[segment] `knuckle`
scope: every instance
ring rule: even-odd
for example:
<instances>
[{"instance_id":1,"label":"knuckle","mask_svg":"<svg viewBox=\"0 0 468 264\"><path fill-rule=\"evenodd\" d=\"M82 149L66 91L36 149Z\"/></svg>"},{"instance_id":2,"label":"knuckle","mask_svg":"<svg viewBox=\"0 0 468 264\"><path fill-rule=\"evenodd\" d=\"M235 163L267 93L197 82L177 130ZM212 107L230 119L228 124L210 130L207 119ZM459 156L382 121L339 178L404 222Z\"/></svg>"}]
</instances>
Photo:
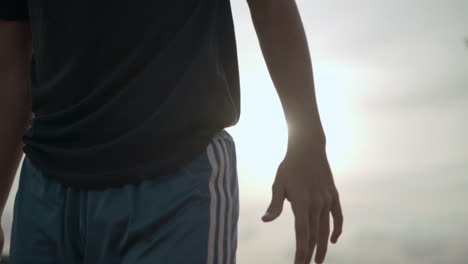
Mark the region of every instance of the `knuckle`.
<instances>
[{"instance_id":1,"label":"knuckle","mask_svg":"<svg viewBox=\"0 0 468 264\"><path fill-rule=\"evenodd\" d=\"M274 183L273 183L271 188L273 193L277 193L281 192L282 188L281 184L277 182L276 182Z\"/></svg>"},{"instance_id":2,"label":"knuckle","mask_svg":"<svg viewBox=\"0 0 468 264\"><path fill-rule=\"evenodd\" d=\"M340 204L340 196L337 191L336 193L334 193L332 197L334 202L337 204Z\"/></svg>"},{"instance_id":3,"label":"knuckle","mask_svg":"<svg viewBox=\"0 0 468 264\"><path fill-rule=\"evenodd\" d=\"M324 201L323 197L319 196L318 196L314 198L310 201L310 207L315 210L320 210L324 205Z\"/></svg>"},{"instance_id":4,"label":"knuckle","mask_svg":"<svg viewBox=\"0 0 468 264\"><path fill-rule=\"evenodd\" d=\"M333 190L333 195L337 198L339 198L340 194L337 188L335 187Z\"/></svg>"},{"instance_id":5,"label":"knuckle","mask_svg":"<svg viewBox=\"0 0 468 264\"><path fill-rule=\"evenodd\" d=\"M323 203L324 207L329 208L331 208L331 206L333 202L333 198L332 194L326 193L325 195L324 193L322 200L323 198Z\"/></svg>"},{"instance_id":6,"label":"knuckle","mask_svg":"<svg viewBox=\"0 0 468 264\"><path fill-rule=\"evenodd\" d=\"M340 201L340 196L338 192L337 191L333 193L333 200Z\"/></svg>"},{"instance_id":7,"label":"knuckle","mask_svg":"<svg viewBox=\"0 0 468 264\"><path fill-rule=\"evenodd\" d=\"M271 188L271 192L275 194L277 194L281 192L281 189L280 188L276 186L272 186Z\"/></svg>"},{"instance_id":8,"label":"knuckle","mask_svg":"<svg viewBox=\"0 0 468 264\"><path fill-rule=\"evenodd\" d=\"M292 210L295 216L296 221L301 219L305 214L306 216L307 211L307 207L302 205L298 205L294 203L292 203Z\"/></svg>"},{"instance_id":9,"label":"knuckle","mask_svg":"<svg viewBox=\"0 0 468 264\"><path fill-rule=\"evenodd\" d=\"M342 230L335 230L333 233L334 236L338 237L342 234Z\"/></svg>"},{"instance_id":10,"label":"knuckle","mask_svg":"<svg viewBox=\"0 0 468 264\"><path fill-rule=\"evenodd\" d=\"M303 207L309 204L311 200L307 195L294 195L296 196L292 197L292 201L295 205L299 207Z\"/></svg>"},{"instance_id":11,"label":"knuckle","mask_svg":"<svg viewBox=\"0 0 468 264\"><path fill-rule=\"evenodd\" d=\"M329 193L334 200L337 199L339 199L339 193L337 188L335 187L334 187L330 189L329 192Z\"/></svg>"},{"instance_id":12,"label":"knuckle","mask_svg":"<svg viewBox=\"0 0 468 264\"><path fill-rule=\"evenodd\" d=\"M344 220L343 214L342 213L338 213L336 217L337 222L341 225L343 224Z\"/></svg>"},{"instance_id":13,"label":"knuckle","mask_svg":"<svg viewBox=\"0 0 468 264\"><path fill-rule=\"evenodd\" d=\"M339 226L338 226L340 231L344 230L343 229L343 224L342 220L339 224Z\"/></svg>"},{"instance_id":14,"label":"knuckle","mask_svg":"<svg viewBox=\"0 0 468 264\"><path fill-rule=\"evenodd\" d=\"M343 227L341 225L337 225L339 226L334 227L334 233L336 233L341 234L343 230Z\"/></svg>"},{"instance_id":15,"label":"knuckle","mask_svg":"<svg viewBox=\"0 0 468 264\"><path fill-rule=\"evenodd\" d=\"M298 204L306 206L306 205L310 204L311 200L309 197L303 196L301 197L296 198L295 202Z\"/></svg>"}]
</instances>

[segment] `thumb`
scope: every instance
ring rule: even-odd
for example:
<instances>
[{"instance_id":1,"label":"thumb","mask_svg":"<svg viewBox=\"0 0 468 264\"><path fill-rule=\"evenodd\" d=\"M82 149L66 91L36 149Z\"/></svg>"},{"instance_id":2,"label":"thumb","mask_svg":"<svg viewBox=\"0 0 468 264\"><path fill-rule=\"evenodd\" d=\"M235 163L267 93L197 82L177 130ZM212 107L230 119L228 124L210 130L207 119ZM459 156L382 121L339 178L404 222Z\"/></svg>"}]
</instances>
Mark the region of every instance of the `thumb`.
<instances>
[{"instance_id":1,"label":"thumb","mask_svg":"<svg viewBox=\"0 0 468 264\"><path fill-rule=\"evenodd\" d=\"M269 222L274 220L278 217L279 217L282 211L285 198L285 193L284 188L282 185L278 185L274 184L272 190L272 199L270 204L266 212L262 217L263 222Z\"/></svg>"}]
</instances>

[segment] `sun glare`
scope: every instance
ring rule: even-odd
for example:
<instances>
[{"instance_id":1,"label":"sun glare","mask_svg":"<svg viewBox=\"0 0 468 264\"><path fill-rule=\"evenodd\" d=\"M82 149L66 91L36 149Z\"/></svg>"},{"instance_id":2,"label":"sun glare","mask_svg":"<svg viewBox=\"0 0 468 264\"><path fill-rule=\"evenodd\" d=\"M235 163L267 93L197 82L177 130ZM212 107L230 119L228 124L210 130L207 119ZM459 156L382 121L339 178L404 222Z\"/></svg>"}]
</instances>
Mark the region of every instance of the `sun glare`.
<instances>
[{"instance_id":1,"label":"sun glare","mask_svg":"<svg viewBox=\"0 0 468 264\"><path fill-rule=\"evenodd\" d=\"M259 185L266 180L271 181L275 174L277 167L284 156L287 145L287 128L280 102L269 76L262 66L253 71L243 74L242 85L242 109L241 119L237 126L227 129L235 137L238 155L238 161L239 169L249 175L248 183L254 187L255 181L260 180ZM355 128L359 122L352 105L352 96L349 91L352 83L346 71L342 71L337 67L317 64L315 68L316 90L322 122L327 135L327 152L334 174L339 175L352 169L358 158L356 145L363 144L356 135Z\"/></svg>"}]
</instances>

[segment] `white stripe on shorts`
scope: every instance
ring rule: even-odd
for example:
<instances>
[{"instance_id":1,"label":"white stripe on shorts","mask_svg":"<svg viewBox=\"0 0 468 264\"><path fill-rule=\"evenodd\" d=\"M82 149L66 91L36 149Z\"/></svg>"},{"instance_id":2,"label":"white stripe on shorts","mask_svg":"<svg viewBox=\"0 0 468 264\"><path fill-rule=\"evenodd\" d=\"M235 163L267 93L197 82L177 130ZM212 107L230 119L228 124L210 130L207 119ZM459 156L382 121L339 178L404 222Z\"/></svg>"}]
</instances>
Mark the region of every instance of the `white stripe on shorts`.
<instances>
[{"instance_id":1,"label":"white stripe on shorts","mask_svg":"<svg viewBox=\"0 0 468 264\"><path fill-rule=\"evenodd\" d=\"M218 261L215 263L223 263L223 257L224 250L223 243L225 239L224 237L225 223L225 210L226 204L224 191L223 186L223 181L226 176L226 164L225 160L227 155L224 155L224 151L218 142L215 141L215 144L218 149L221 158L220 167L222 168L220 171L220 177L218 177L218 188L220 196L220 204L219 223L220 221L218 232Z\"/></svg>"},{"instance_id":2,"label":"white stripe on shorts","mask_svg":"<svg viewBox=\"0 0 468 264\"><path fill-rule=\"evenodd\" d=\"M226 172L227 182L226 184L227 188L228 209L227 226L227 263L231 263L232 254L231 249L231 245L232 233L231 235L232 221L233 207L231 187L231 157L227 157L226 159L227 165L227 174ZM222 141L222 146L223 144L224 149L228 150L224 141Z\"/></svg>"},{"instance_id":3,"label":"white stripe on shorts","mask_svg":"<svg viewBox=\"0 0 468 264\"><path fill-rule=\"evenodd\" d=\"M232 254L231 249L231 242L232 236L231 231L232 219L232 197L230 184L231 170L229 151L222 139L220 144L216 138L207 148L208 156L212 169L212 173L209 182L209 188L211 197L210 208L210 221L208 245L208 249L207 264L227 264L231 263ZM227 259L227 263L223 263L224 253L224 241L227 240L226 253ZM220 212L217 212L218 198L216 192L216 187L219 192ZM227 182L227 204L226 201L226 197L224 185L225 177ZM228 213L227 226L225 226L226 207L227 207ZM215 153L217 153L219 157L219 167ZM224 236L225 229L227 229L227 239ZM215 263L215 255L217 252L217 260ZM217 148L215 152L213 147ZM216 234L218 234L217 240L216 238Z\"/></svg>"},{"instance_id":4,"label":"white stripe on shorts","mask_svg":"<svg viewBox=\"0 0 468 264\"><path fill-rule=\"evenodd\" d=\"M212 167L212 173L209 180L209 187L211 199L210 204L210 223L209 230L208 247L207 264L214 264L214 242L215 238L216 220L216 215L215 213L217 205L216 193L214 189L214 181L217 176L218 172L218 167L213 148L212 144L209 144L207 149L208 155L209 160Z\"/></svg>"}]
</instances>

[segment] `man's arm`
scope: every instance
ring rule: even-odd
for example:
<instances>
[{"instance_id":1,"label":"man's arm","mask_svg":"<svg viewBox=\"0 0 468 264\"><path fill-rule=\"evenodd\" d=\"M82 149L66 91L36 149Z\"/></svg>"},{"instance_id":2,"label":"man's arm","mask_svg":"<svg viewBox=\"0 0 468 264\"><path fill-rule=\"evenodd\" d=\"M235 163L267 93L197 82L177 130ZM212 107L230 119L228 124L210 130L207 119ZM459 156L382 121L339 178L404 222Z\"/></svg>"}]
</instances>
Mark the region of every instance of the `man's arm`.
<instances>
[{"instance_id":1,"label":"man's arm","mask_svg":"<svg viewBox=\"0 0 468 264\"><path fill-rule=\"evenodd\" d=\"M29 70L32 53L31 35L29 21L12 21L0 20L0 220L2 215L11 187L17 169L22 156L22 137L29 124L31 113L30 90L30 83Z\"/></svg>"},{"instance_id":2,"label":"man's arm","mask_svg":"<svg viewBox=\"0 0 468 264\"><path fill-rule=\"evenodd\" d=\"M334 220L334 230L330 239L335 244L341 233L343 220L340 202L326 154L325 149L325 136L319 115L315 94L312 67L306 36L295 0L247 0L255 28L268 69L280 99L288 125L288 148L285 158L279 167L273 187L273 196L272 201L265 215L262 219L266 222L271 221L278 217L282 210L284 199L288 199L291 203L295 218L296 240L296 250L295 263L310 263L315 246L317 246L315 261L321 264L324 260L327 248L329 233L329 214L332 213Z\"/></svg>"}]
</instances>

